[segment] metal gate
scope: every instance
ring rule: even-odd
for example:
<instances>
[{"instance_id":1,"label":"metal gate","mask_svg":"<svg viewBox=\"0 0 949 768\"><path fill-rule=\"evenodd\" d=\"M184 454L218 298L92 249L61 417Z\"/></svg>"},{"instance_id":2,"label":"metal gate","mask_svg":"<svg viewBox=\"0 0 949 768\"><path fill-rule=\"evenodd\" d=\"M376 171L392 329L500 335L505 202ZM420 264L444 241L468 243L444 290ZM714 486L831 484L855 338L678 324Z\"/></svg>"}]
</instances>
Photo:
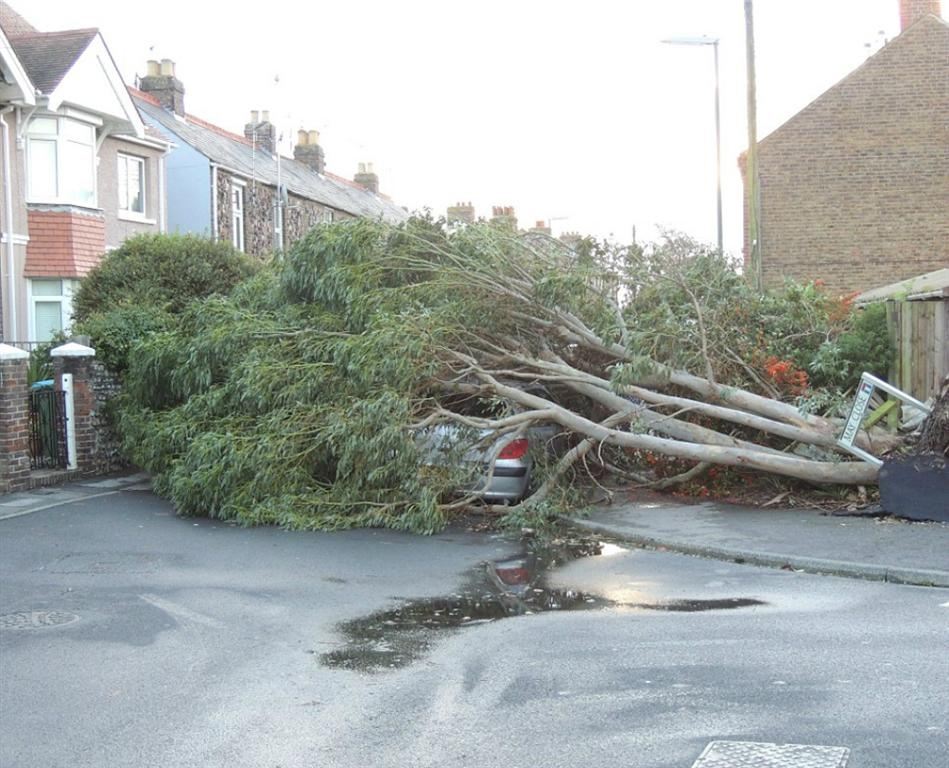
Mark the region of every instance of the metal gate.
<instances>
[{"instance_id":1,"label":"metal gate","mask_svg":"<svg viewBox=\"0 0 949 768\"><path fill-rule=\"evenodd\" d=\"M66 393L49 388L33 389L30 394L30 443L31 469L66 469L68 465L68 455L66 431Z\"/></svg>"}]
</instances>

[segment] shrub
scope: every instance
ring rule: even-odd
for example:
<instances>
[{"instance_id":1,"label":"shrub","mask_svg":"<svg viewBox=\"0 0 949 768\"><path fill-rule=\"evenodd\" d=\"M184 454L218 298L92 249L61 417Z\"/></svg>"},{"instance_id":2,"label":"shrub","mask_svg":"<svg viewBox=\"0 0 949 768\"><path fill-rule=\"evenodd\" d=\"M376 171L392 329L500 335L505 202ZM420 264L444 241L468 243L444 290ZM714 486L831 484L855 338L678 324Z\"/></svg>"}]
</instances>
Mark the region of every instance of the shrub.
<instances>
[{"instance_id":1,"label":"shrub","mask_svg":"<svg viewBox=\"0 0 949 768\"><path fill-rule=\"evenodd\" d=\"M122 375L128 370L128 354L137 342L171 326L174 315L180 312L193 300L217 294L227 294L238 283L259 270L259 263L227 244L189 235L141 235L128 239L122 246L105 257L99 266L84 278L74 299L74 313L77 332L90 336L100 359L117 374Z\"/></svg>"},{"instance_id":2,"label":"shrub","mask_svg":"<svg viewBox=\"0 0 949 768\"><path fill-rule=\"evenodd\" d=\"M173 315L161 308L149 305L138 305L134 306L120 306L107 312L97 312L86 319L80 326L81 332L91 338L98 358L114 373L122 377L127 372L129 355L134 346L151 335L170 328L174 321Z\"/></svg>"},{"instance_id":3,"label":"shrub","mask_svg":"<svg viewBox=\"0 0 949 768\"><path fill-rule=\"evenodd\" d=\"M259 262L234 249L229 243L217 242L191 235L140 235L125 241L122 246L106 256L101 263L84 278L74 299L74 319L81 325L94 314L108 312L120 307L153 306L168 312L179 312L192 300L216 294L227 294L233 286L259 269Z\"/></svg>"}]
</instances>

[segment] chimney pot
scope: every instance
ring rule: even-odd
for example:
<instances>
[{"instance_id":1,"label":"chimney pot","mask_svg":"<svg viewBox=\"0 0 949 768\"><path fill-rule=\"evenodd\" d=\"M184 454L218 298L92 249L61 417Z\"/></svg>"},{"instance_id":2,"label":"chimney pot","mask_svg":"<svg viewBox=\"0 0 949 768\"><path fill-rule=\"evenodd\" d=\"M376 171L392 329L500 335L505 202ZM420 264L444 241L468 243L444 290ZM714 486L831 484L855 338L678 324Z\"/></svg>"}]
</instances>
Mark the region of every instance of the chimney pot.
<instances>
[{"instance_id":1,"label":"chimney pot","mask_svg":"<svg viewBox=\"0 0 949 768\"><path fill-rule=\"evenodd\" d=\"M270 114L269 110L262 110L261 113L261 117L260 122L265 123L270 123Z\"/></svg>"},{"instance_id":2,"label":"chimney pot","mask_svg":"<svg viewBox=\"0 0 949 768\"><path fill-rule=\"evenodd\" d=\"M379 190L379 182L378 177L373 170L371 163L360 162L358 165L358 171L354 178L355 182L374 194L378 194Z\"/></svg>"},{"instance_id":3,"label":"chimney pot","mask_svg":"<svg viewBox=\"0 0 949 768\"><path fill-rule=\"evenodd\" d=\"M298 131L298 142L294 149L294 159L320 174L324 174L325 164L325 156L322 147L318 146L318 131L307 131L302 129Z\"/></svg>"},{"instance_id":4,"label":"chimney pot","mask_svg":"<svg viewBox=\"0 0 949 768\"><path fill-rule=\"evenodd\" d=\"M474 223L475 219L475 210L471 203L458 202L453 206L448 207L446 214L447 221L450 223Z\"/></svg>"},{"instance_id":5,"label":"chimney pot","mask_svg":"<svg viewBox=\"0 0 949 768\"><path fill-rule=\"evenodd\" d=\"M184 98L185 90L183 84L175 75L175 63L170 59L163 59L159 62L153 59L147 61L146 76L140 79L138 86L141 91L150 94L160 103L163 108L180 116L185 116Z\"/></svg>"},{"instance_id":6,"label":"chimney pot","mask_svg":"<svg viewBox=\"0 0 949 768\"><path fill-rule=\"evenodd\" d=\"M244 126L244 136L262 151L273 154L277 151L277 139L275 127L270 124L268 119L269 113L264 111L251 110L251 121Z\"/></svg>"}]
</instances>

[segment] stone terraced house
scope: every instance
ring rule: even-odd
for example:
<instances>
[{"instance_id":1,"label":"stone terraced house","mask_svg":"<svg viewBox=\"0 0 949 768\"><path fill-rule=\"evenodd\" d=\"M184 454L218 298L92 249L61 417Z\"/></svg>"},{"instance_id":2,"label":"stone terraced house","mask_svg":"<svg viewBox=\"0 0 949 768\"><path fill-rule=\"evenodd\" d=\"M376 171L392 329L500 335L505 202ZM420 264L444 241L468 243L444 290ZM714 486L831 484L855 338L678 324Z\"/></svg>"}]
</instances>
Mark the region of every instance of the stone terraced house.
<instances>
[{"instance_id":1,"label":"stone terraced house","mask_svg":"<svg viewBox=\"0 0 949 768\"><path fill-rule=\"evenodd\" d=\"M900 0L902 32L855 70L758 143L762 273L765 286L778 285L787 277L800 281L823 280L830 290L842 294L864 290L949 266L949 26L940 16L940 0ZM744 254L749 254L747 217ZM745 211L749 208L746 182Z\"/></svg>"},{"instance_id":2,"label":"stone terraced house","mask_svg":"<svg viewBox=\"0 0 949 768\"><path fill-rule=\"evenodd\" d=\"M379 191L379 181L371 166L362 165L352 181L327 172L317 131L299 131L293 159L278 156L278 133L267 112L254 111L241 136L185 112L184 86L176 76L174 61L149 61L147 75L130 91L146 123L163 133L174 145L168 156L168 231L206 235L228 241L241 250L259 257L290 246L317 223L356 217L371 217L399 223L409 215Z\"/></svg>"}]
</instances>

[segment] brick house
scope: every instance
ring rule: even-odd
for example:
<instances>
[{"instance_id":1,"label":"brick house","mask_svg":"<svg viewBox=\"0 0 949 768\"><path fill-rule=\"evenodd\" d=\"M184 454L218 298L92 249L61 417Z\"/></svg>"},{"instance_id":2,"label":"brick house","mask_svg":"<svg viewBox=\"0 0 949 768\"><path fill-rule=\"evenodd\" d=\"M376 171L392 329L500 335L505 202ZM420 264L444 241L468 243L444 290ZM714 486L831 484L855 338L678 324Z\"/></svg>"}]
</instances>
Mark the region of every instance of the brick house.
<instances>
[{"instance_id":1,"label":"brick house","mask_svg":"<svg viewBox=\"0 0 949 768\"><path fill-rule=\"evenodd\" d=\"M949 25L939 16L940 0L900 0L902 33L758 144L762 273L765 286L780 284L785 277L801 281L821 279L835 292L850 293L949 266ZM747 215L744 254L749 254ZM748 206L746 183L745 212Z\"/></svg>"},{"instance_id":2,"label":"brick house","mask_svg":"<svg viewBox=\"0 0 949 768\"><path fill-rule=\"evenodd\" d=\"M0 306L0 339L7 341L44 341L57 331L67 330L71 319L71 297L79 279L97 264L104 253L135 233L164 230L164 157L169 145L163 139L149 134L123 84L122 78L100 33L95 29L39 32L5 3L0 1L0 58L4 80L0 84L0 141L3 157L3 206L0 212L2 239Z\"/></svg>"},{"instance_id":3,"label":"brick house","mask_svg":"<svg viewBox=\"0 0 949 768\"><path fill-rule=\"evenodd\" d=\"M174 145L168 156L168 231L204 235L234 243L238 249L259 256L287 247L318 223L354 217L372 217L398 222L407 218L407 213L379 192L379 181L371 166L362 165L352 181L325 171L324 153L316 131L299 131L293 159L278 156L278 133L267 112L254 111L241 136L185 112L183 83L176 76L174 62L168 59L148 62L147 75L139 80L137 89L129 89L146 123L163 133Z\"/></svg>"}]
</instances>

